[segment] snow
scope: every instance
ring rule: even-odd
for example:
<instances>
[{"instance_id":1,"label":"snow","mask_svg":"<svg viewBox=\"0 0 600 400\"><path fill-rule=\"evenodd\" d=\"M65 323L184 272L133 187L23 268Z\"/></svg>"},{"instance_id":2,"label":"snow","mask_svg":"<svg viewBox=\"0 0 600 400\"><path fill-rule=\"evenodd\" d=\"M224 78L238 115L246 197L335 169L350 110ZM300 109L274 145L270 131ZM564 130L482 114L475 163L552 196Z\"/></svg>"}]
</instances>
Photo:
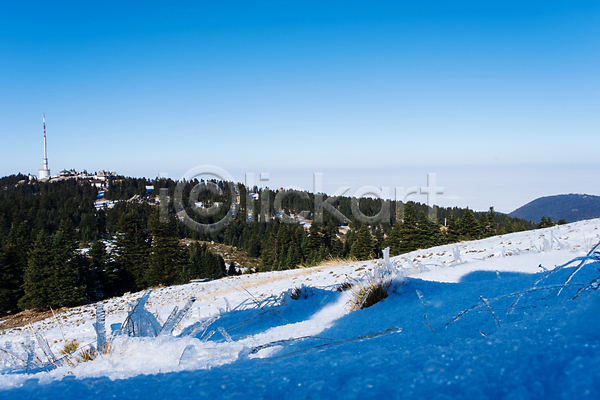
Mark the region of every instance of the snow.
<instances>
[{"instance_id":1,"label":"snow","mask_svg":"<svg viewBox=\"0 0 600 400\"><path fill-rule=\"evenodd\" d=\"M152 337L112 336L111 351L91 361L30 374L6 356L0 370L0 397L5 398L224 398L463 398L468 399L600 398L597 383L600 379L600 295L592 285L586 292L577 293L600 275L597 263L589 262L569 280L579 262L555 269L575 258L585 256L600 239L600 218L566 225L426 249L390 258L405 280L383 301L363 310L349 311L350 291L336 291L340 283L359 280L385 262L381 260L248 275L153 290L145 306L162 325L175 306L183 308L192 296L197 300L171 335ZM83 344L95 344L96 305L75 308L32 326L44 335L56 356L68 340L76 339ZM125 321L132 303L141 298L143 293L136 293L104 301L107 335ZM22 343L32 336L30 327L2 330L0 347L26 358ZM293 288L302 288L297 299L291 298ZM36 343L36 356L45 359ZM558 290L567 281L574 285Z\"/></svg>"}]
</instances>

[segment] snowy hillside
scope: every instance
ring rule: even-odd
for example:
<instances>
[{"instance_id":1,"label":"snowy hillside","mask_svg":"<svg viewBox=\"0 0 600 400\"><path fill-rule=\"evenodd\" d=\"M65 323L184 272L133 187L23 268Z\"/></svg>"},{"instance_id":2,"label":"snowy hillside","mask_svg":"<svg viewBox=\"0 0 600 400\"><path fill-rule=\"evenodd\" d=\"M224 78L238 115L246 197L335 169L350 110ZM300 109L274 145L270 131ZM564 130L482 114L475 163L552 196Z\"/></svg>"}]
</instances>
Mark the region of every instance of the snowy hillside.
<instances>
[{"instance_id":1,"label":"snowy hillside","mask_svg":"<svg viewBox=\"0 0 600 400\"><path fill-rule=\"evenodd\" d=\"M600 219L416 251L390 259L399 274L388 297L371 307L350 312L351 290L340 290L342 283L359 281L385 262L381 260L242 276L153 290L144 308L156 316L158 325L164 324L175 306L182 308L192 296L197 300L172 334L155 337L129 337L119 332L131 306L143 293L135 293L103 302L111 350L93 360L72 366L65 364L45 372L36 372L48 358L36 341L30 373L26 373L27 347L35 331L44 336L57 359L66 342L76 339L81 345L96 344L96 305L80 307L28 327L4 330L0 338L0 397L7 398L244 398L463 398L468 399L491 398L523 399L536 398L600 398L600 306L598 253L583 259L600 240Z\"/></svg>"}]
</instances>

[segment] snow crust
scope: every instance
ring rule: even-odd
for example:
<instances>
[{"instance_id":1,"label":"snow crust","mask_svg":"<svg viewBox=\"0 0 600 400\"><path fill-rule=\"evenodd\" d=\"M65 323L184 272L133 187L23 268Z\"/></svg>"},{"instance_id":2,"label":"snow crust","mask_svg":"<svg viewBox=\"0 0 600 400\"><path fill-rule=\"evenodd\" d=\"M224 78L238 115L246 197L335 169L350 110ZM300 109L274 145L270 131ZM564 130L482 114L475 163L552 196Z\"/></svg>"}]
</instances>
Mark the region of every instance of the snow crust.
<instances>
[{"instance_id":1,"label":"snow crust","mask_svg":"<svg viewBox=\"0 0 600 400\"><path fill-rule=\"evenodd\" d=\"M7 399L48 398L259 398L380 398L487 399L600 398L600 293L589 284L600 275L600 264L589 262L564 286L578 263L553 270L575 258L585 256L600 239L600 218L561 226L427 249L390 258L405 279L386 299L370 308L349 312L350 292L335 290L341 283L358 280L384 262L379 260L342 265L249 275L153 290L145 308L164 322L175 306L183 307L192 295L198 299L171 335L154 337L112 336L111 351L92 361L30 374L4 357L0 372L0 396ZM31 326L45 336L54 354L58 354L68 340L77 339L81 344L96 343L94 304L77 308ZM143 295L135 293L104 301L107 335L126 319L130 304ZM31 327L2 330L0 346L26 358L21 343L31 336ZM35 355L44 358L38 345ZM290 296L296 287L300 296Z\"/></svg>"}]
</instances>

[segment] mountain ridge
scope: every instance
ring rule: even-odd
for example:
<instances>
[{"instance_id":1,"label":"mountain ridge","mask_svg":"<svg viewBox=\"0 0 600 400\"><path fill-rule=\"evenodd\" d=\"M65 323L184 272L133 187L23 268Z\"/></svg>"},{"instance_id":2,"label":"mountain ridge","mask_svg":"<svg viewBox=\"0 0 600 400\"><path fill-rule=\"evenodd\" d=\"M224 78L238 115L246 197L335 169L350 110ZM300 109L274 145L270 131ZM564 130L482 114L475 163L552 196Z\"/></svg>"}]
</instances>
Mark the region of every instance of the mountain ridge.
<instances>
[{"instance_id":1,"label":"mountain ridge","mask_svg":"<svg viewBox=\"0 0 600 400\"><path fill-rule=\"evenodd\" d=\"M525 219L535 222L539 222L542 217L550 218L555 222L561 219L565 219L568 223L600 217L600 196L585 194L563 194L541 197L534 200L520 207L508 214L510 216Z\"/></svg>"}]
</instances>

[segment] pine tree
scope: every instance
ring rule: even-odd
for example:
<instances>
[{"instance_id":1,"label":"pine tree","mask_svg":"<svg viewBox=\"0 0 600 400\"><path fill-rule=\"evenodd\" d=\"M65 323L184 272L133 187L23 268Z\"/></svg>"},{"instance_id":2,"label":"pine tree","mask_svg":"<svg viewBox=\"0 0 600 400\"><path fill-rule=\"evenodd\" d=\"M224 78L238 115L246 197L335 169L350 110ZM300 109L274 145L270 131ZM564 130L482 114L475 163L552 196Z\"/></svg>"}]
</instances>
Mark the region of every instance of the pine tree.
<instances>
[{"instance_id":1,"label":"pine tree","mask_svg":"<svg viewBox=\"0 0 600 400\"><path fill-rule=\"evenodd\" d=\"M77 261L76 244L74 237L70 228L63 223L59 229L52 237L51 246L52 287L51 306L67 306L74 305L82 301L84 297L85 288L79 280L79 270Z\"/></svg>"},{"instance_id":2,"label":"pine tree","mask_svg":"<svg viewBox=\"0 0 600 400\"><path fill-rule=\"evenodd\" d=\"M108 256L105 244L100 240L96 240L92 245L88 253L89 257L89 266L85 270L82 278L84 279L86 288L86 297L92 301L96 301L104 298L108 295L107 291L108 281L107 275L108 261Z\"/></svg>"},{"instance_id":3,"label":"pine tree","mask_svg":"<svg viewBox=\"0 0 600 400\"><path fill-rule=\"evenodd\" d=\"M405 205L404 214L404 219L401 225L400 233L401 241L399 247L400 253L404 253L409 252L415 250L419 248L418 237L417 225L416 220L416 213L413 204L409 202Z\"/></svg>"},{"instance_id":4,"label":"pine tree","mask_svg":"<svg viewBox=\"0 0 600 400\"><path fill-rule=\"evenodd\" d=\"M7 243L0 248L0 315L11 313L18 311L18 302L23 294L21 289L22 281L22 274L17 253L14 248Z\"/></svg>"},{"instance_id":5,"label":"pine tree","mask_svg":"<svg viewBox=\"0 0 600 400\"><path fill-rule=\"evenodd\" d=\"M427 223L427 218L424 212L422 211L418 213L417 222L416 233L415 244L418 249L424 249L429 247L429 243L430 237L429 227Z\"/></svg>"},{"instance_id":6,"label":"pine tree","mask_svg":"<svg viewBox=\"0 0 600 400\"><path fill-rule=\"evenodd\" d=\"M332 225L324 225L322 229L321 230L321 236L323 244L323 247L326 249L328 253L332 253L331 252L333 246L333 242L336 238L336 234L335 229Z\"/></svg>"},{"instance_id":7,"label":"pine tree","mask_svg":"<svg viewBox=\"0 0 600 400\"><path fill-rule=\"evenodd\" d=\"M416 244L417 248L425 249L433 246L437 244L437 239L435 229L435 224L432 223L424 212L420 212L417 227Z\"/></svg>"},{"instance_id":8,"label":"pine tree","mask_svg":"<svg viewBox=\"0 0 600 400\"><path fill-rule=\"evenodd\" d=\"M362 225L359 229L358 234L356 239L353 243L350 250L351 256L359 260L367 260L373 258L374 253L374 249L372 236L366 225Z\"/></svg>"},{"instance_id":9,"label":"pine tree","mask_svg":"<svg viewBox=\"0 0 600 400\"><path fill-rule=\"evenodd\" d=\"M24 270L28 261L28 251L32 247L29 239L30 231L25 222L20 224L8 231L8 238L1 247L0 254L0 314L19 311L18 301L24 294L22 287L23 283Z\"/></svg>"},{"instance_id":10,"label":"pine tree","mask_svg":"<svg viewBox=\"0 0 600 400\"><path fill-rule=\"evenodd\" d=\"M51 302L52 280L51 268L50 241L48 236L42 231L40 231L28 255L28 263L24 271L24 278L23 289L24 293L23 297L19 300L18 304L21 309L26 309L47 307Z\"/></svg>"},{"instance_id":11,"label":"pine tree","mask_svg":"<svg viewBox=\"0 0 600 400\"><path fill-rule=\"evenodd\" d=\"M401 224L395 223L392 227L388 234L386 238L385 245L386 247L390 247L390 256L395 256L400 254L401 230Z\"/></svg>"},{"instance_id":12,"label":"pine tree","mask_svg":"<svg viewBox=\"0 0 600 400\"><path fill-rule=\"evenodd\" d=\"M343 257L344 255L344 243L337 237L336 237L332 240L332 244L331 248L330 253L332 257Z\"/></svg>"},{"instance_id":13,"label":"pine tree","mask_svg":"<svg viewBox=\"0 0 600 400\"><path fill-rule=\"evenodd\" d=\"M385 246L384 234L380 227L376 227L373 234L374 239L373 242L373 249L374 257L377 258L382 258L383 256L383 252L382 252Z\"/></svg>"},{"instance_id":14,"label":"pine tree","mask_svg":"<svg viewBox=\"0 0 600 400\"><path fill-rule=\"evenodd\" d=\"M182 272L186 259L185 251L176 235L176 228L174 216L170 216L168 222L164 223L159 221L159 212L157 209L150 217L148 224L150 232L152 236L148 267L146 271L145 281L151 286L160 285L169 285L175 282Z\"/></svg>"},{"instance_id":15,"label":"pine tree","mask_svg":"<svg viewBox=\"0 0 600 400\"><path fill-rule=\"evenodd\" d=\"M460 235L460 231L457 220L454 216L454 212L451 212L450 216L448 220L448 226L446 239L448 243L455 243L459 241Z\"/></svg>"},{"instance_id":16,"label":"pine tree","mask_svg":"<svg viewBox=\"0 0 600 400\"><path fill-rule=\"evenodd\" d=\"M217 279L227 275L227 270L223 258L210 252L206 245L195 242L189 246L189 262L182 267L182 271L180 281L185 282L194 279Z\"/></svg>"},{"instance_id":17,"label":"pine tree","mask_svg":"<svg viewBox=\"0 0 600 400\"><path fill-rule=\"evenodd\" d=\"M484 236L486 237L490 237L494 235L495 235L496 231L495 230L495 216L496 214L494 210L494 207L491 207L486 215L484 229Z\"/></svg>"},{"instance_id":18,"label":"pine tree","mask_svg":"<svg viewBox=\"0 0 600 400\"><path fill-rule=\"evenodd\" d=\"M289 269L293 269L298 267L297 266L302 262L300 251L300 246L293 242L293 246L289 248L287 256L287 265Z\"/></svg>"},{"instance_id":19,"label":"pine tree","mask_svg":"<svg viewBox=\"0 0 600 400\"><path fill-rule=\"evenodd\" d=\"M315 223L312 223L309 229L308 245L307 247L308 253L306 257L310 264L315 264L321 261L320 256L320 250L324 245L323 237L320 232L321 230L319 225Z\"/></svg>"},{"instance_id":20,"label":"pine tree","mask_svg":"<svg viewBox=\"0 0 600 400\"><path fill-rule=\"evenodd\" d=\"M259 267L259 271L263 272L272 270L277 267L278 258L280 250L277 238L280 225L277 219L275 219L272 224L269 225L269 230L267 235L262 244L261 249L261 263Z\"/></svg>"},{"instance_id":21,"label":"pine tree","mask_svg":"<svg viewBox=\"0 0 600 400\"><path fill-rule=\"evenodd\" d=\"M292 240L292 236L290 230L290 225L281 224L278 230L277 235L276 241L277 253L277 259L276 266L277 270L284 270L292 268L293 266L288 265L288 254L291 246Z\"/></svg>"},{"instance_id":22,"label":"pine tree","mask_svg":"<svg viewBox=\"0 0 600 400\"><path fill-rule=\"evenodd\" d=\"M234 276L239 275L235 267L235 266L234 262L231 262L227 271L227 275L230 276Z\"/></svg>"},{"instance_id":23,"label":"pine tree","mask_svg":"<svg viewBox=\"0 0 600 400\"><path fill-rule=\"evenodd\" d=\"M218 279L222 277L226 276L226 269L225 264L223 258L208 251L207 250L206 256L208 260L209 268L209 278L214 279Z\"/></svg>"},{"instance_id":24,"label":"pine tree","mask_svg":"<svg viewBox=\"0 0 600 400\"><path fill-rule=\"evenodd\" d=\"M118 223L116 239L114 251L116 267L119 272L121 284L120 291L130 291L141 290L147 287L146 276L146 271L150 254L150 247L151 243L149 234L137 209L134 208L121 216Z\"/></svg>"},{"instance_id":25,"label":"pine tree","mask_svg":"<svg viewBox=\"0 0 600 400\"><path fill-rule=\"evenodd\" d=\"M181 279L184 283L194 279L206 278L208 274L207 274L205 262L203 255L206 250L206 246L201 245L197 242L195 242L190 245L190 260L187 266L183 270Z\"/></svg>"},{"instance_id":26,"label":"pine tree","mask_svg":"<svg viewBox=\"0 0 600 400\"><path fill-rule=\"evenodd\" d=\"M459 222L459 226L460 232L461 237L467 240L474 240L480 238L480 227L472 211L467 207L463 216Z\"/></svg>"}]
</instances>

